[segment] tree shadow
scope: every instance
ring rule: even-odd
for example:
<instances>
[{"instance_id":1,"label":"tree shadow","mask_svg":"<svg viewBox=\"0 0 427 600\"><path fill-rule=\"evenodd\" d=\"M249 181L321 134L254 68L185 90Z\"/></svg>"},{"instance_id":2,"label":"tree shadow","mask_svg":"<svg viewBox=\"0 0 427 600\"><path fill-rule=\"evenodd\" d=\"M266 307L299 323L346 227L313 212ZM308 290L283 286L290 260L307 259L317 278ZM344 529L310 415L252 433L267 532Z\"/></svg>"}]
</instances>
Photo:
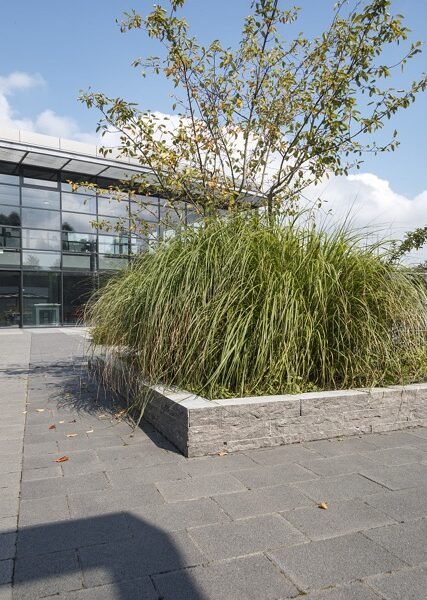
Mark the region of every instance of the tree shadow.
<instances>
[{"instance_id":1,"label":"tree shadow","mask_svg":"<svg viewBox=\"0 0 427 600\"><path fill-rule=\"evenodd\" d=\"M130 513L122 512L93 517L20 528L17 533L16 556L13 580L13 597L20 600L33 599L89 588L87 595L70 595L71 599L117 600L205 600L206 596L196 585L189 568L203 563L203 556L185 533L168 533ZM179 592L173 588L167 574L179 570Z\"/></svg>"}]
</instances>

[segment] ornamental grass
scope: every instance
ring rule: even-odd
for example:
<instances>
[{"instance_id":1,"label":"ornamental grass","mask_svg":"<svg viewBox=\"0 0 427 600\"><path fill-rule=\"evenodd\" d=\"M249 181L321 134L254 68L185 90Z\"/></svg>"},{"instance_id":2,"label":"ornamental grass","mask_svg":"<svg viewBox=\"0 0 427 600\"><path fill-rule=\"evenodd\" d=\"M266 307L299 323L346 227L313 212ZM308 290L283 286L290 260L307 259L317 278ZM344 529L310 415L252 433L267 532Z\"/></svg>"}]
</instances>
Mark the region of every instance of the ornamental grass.
<instances>
[{"instance_id":1,"label":"ornamental grass","mask_svg":"<svg viewBox=\"0 0 427 600\"><path fill-rule=\"evenodd\" d=\"M427 371L426 335L427 329L427 296L424 282L410 274L401 266L390 264L377 245L367 245L358 233L343 229L328 232L311 226L270 224L258 215L206 220L198 229L185 229L153 251L140 255L128 269L115 276L94 296L87 309L87 317L96 344L128 349L133 365L148 384L161 384L194 392L208 398L238 397L397 384L423 379Z\"/></svg>"}]
</instances>

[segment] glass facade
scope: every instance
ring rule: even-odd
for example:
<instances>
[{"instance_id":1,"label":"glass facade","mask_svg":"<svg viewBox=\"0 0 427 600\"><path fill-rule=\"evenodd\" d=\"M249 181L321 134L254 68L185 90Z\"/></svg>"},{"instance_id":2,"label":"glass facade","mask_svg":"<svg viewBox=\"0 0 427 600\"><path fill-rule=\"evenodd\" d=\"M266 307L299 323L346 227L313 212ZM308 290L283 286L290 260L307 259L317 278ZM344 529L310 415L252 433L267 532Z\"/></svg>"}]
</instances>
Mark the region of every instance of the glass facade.
<instances>
[{"instance_id":1,"label":"glass facade","mask_svg":"<svg viewBox=\"0 0 427 600\"><path fill-rule=\"evenodd\" d=\"M70 325L82 322L84 305L91 293L114 272L126 267L132 257L156 244L160 236L169 234L169 225L160 226L160 219L165 216L162 201L154 197L141 198L133 194L123 194L119 200L103 195L97 195L93 190L82 188L73 193L69 181L91 180L104 189L117 185L118 181L97 178L88 174L68 172L4 162L0 162L0 327L33 327ZM145 237L129 233L129 215L150 223L150 231ZM168 220L173 224L177 215L171 214ZM148 204L142 209L137 203L142 200ZM183 204L181 211L187 210Z\"/></svg>"}]
</instances>

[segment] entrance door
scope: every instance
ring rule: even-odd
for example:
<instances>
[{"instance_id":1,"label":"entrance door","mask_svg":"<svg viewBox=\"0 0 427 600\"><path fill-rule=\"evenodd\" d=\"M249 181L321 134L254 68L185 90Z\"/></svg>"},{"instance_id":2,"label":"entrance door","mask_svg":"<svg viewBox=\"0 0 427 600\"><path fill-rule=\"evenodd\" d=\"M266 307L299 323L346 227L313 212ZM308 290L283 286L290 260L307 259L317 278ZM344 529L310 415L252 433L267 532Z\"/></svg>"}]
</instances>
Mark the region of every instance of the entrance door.
<instances>
[{"instance_id":1,"label":"entrance door","mask_svg":"<svg viewBox=\"0 0 427 600\"><path fill-rule=\"evenodd\" d=\"M20 301L19 297L20 279L20 273L13 271L0 271L0 327L20 327Z\"/></svg>"}]
</instances>

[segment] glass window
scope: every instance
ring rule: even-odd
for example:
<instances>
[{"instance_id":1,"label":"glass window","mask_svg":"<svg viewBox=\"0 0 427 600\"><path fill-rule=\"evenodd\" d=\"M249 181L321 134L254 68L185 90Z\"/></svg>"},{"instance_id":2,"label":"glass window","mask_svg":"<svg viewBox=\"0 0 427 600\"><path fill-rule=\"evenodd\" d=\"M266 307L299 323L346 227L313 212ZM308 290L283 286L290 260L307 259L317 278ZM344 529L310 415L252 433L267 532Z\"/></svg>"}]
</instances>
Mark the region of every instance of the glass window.
<instances>
[{"instance_id":1,"label":"glass window","mask_svg":"<svg viewBox=\"0 0 427 600\"><path fill-rule=\"evenodd\" d=\"M0 203L8 204L10 205L19 206L20 202L19 195L19 187L15 187L10 185L6 185L0 184Z\"/></svg>"},{"instance_id":2,"label":"glass window","mask_svg":"<svg viewBox=\"0 0 427 600\"><path fill-rule=\"evenodd\" d=\"M63 257L63 269L72 270L89 270L96 271L96 254L92 255L64 254Z\"/></svg>"},{"instance_id":3,"label":"glass window","mask_svg":"<svg viewBox=\"0 0 427 600\"><path fill-rule=\"evenodd\" d=\"M64 192L73 192L74 194L71 184L67 182L69 181L75 182L77 185L81 182L90 182L91 177L87 176L87 178L82 179L81 175L66 173L61 173L61 178L65 180L61 184L61 190ZM91 196L95 196L95 191L84 186L77 189L78 194L83 194Z\"/></svg>"},{"instance_id":4,"label":"glass window","mask_svg":"<svg viewBox=\"0 0 427 600\"><path fill-rule=\"evenodd\" d=\"M22 245L24 248L28 248L40 250L60 250L61 236L59 231L38 230L26 229L22 229Z\"/></svg>"},{"instance_id":5,"label":"glass window","mask_svg":"<svg viewBox=\"0 0 427 600\"><path fill-rule=\"evenodd\" d=\"M129 223L128 219L111 217L103 217L99 216L99 222L98 231L102 232L111 233L123 231L124 232L129 230Z\"/></svg>"},{"instance_id":6,"label":"glass window","mask_svg":"<svg viewBox=\"0 0 427 600\"><path fill-rule=\"evenodd\" d=\"M3 205L0 205L0 225L19 226L21 225L20 209L16 207L7 206Z\"/></svg>"},{"instance_id":7,"label":"glass window","mask_svg":"<svg viewBox=\"0 0 427 600\"><path fill-rule=\"evenodd\" d=\"M22 187L22 204L25 206L48 209L60 210L59 200L60 196L58 191L41 189L40 188Z\"/></svg>"},{"instance_id":8,"label":"glass window","mask_svg":"<svg viewBox=\"0 0 427 600\"><path fill-rule=\"evenodd\" d=\"M62 209L68 211L74 211L86 213L96 214L96 198L85 195L74 193L62 193Z\"/></svg>"},{"instance_id":9,"label":"glass window","mask_svg":"<svg viewBox=\"0 0 427 600\"><path fill-rule=\"evenodd\" d=\"M43 269L60 269L60 261L61 255L58 253L45 252L41 252L25 250L23 253L23 267L26 269L42 270Z\"/></svg>"},{"instance_id":10,"label":"glass window","mask_svg":"<svg viewBox=\"0 0 427 600\"><path fill-rule=\"evenodd\" d=\"M124 234L116 234L118 235L104 236L106 235L99 236L98 242L99 252L104 254L121 255L127 255L129 252L129 247L128 236Z\"/></svg>"},{"instance_id":11,"label":"glass window","mask_svg":"<svg viewBox=\"0 0 427 600\"><path fill-rule=\"evenodd\" d=\"M60 274L56 273L24 273L23 278L23 294L24 312L23 319L24 325L39 326L59 325L60 321L60 297L59 290Z\"/></svg>"},{"instance_id":12,"label":"glass window","mask_svg":"<svg viewBox=\"0 0 427 600\"><path fill-rule=\"evenodd\" d=\"M138 220L142 221L157 222L159 221L159 201L151 197L135 195L131 198L134 198L136 202L131 202L131 212L134 217Z\"/></svg>"},{"instance_id":13,"label":"glass window","mask_svg":"<svg viewBox=\"0 0 427 600\"><path fill-rule=\"evenodd\" d=\"M124 199L119 199L115 197L98 197L98 214L102 215L109 216L127 217L129 213L129 203L127 195Z\"/></svg>"},{"instance_id":14,"label":"glass window","mask_svg":"<svg viewBox=\"0 0 427 600\"><path fill-rule=\"evenodd\" d=\"M19 185L19 176L0 173L0 181L1 183L5 183L13 185Z\"/></svg>"},{"instance_id":15,"label":"glass window","mask_svg":"<svg viewBox=\"0 0 427 600\"><path fill-rule=\"evenodd\" d=\"M60 213L52 210L40 210L38 209L22 208L22 223L24 227L48 229L59 230L60 228Z\"/></svg>"},{"instance_id":16,"label":"glass window","mask_svg":"<svg viewBox=\"0 0 427 600\"><path fill-rule=\"evenodd\" d=\"M96 252L96 235L94 234L77 233L64 231L62 233L62 248L64 252L87 253Z\"/></svg>"},{"instance_id":17,"label":"glass window","mask_svg":"<svg viewBox=\"0 0 427 600\"><path fill-rule=\"evenodd\" d=\"M18 327L20 323L20 304L19 300L20 274L19 272L12 272L4 271L0 273L0 326L3 327L7 326Z\"/></svg>"},{"instance_id":18,"label":"glass window","mask_svg":"<svg viewBox=\"0 0 427 600\"><path fill-rule=\"evenodd\" d=\"M93 281L92 276L88 275L80 274L64 273L63 278L63 315L64 323L70 324L82 321L85 303L88 301L93 290Z\"/></svg>"},{"instance_id":19,"label":"glass window","mask_svg":"<svg viewBox=\"0 0 427 600\"><path fill-rule=\"evenodd\" d=\"M5 227L0 225L0 248L21 248L21 230L18 228L9 227Z\"/></svg>"},{"instance_id":20,"label":"glass window","mask_svg":"<svg viewBox=\"0 0 427 600\"><path fill-rule=\"evenodd\" d=\"M129 264L127 258L99 255L99 270L119 270L125 268Z\"/></svg>"},{"instance_id":21,"label":"glass window","mask_svg":"<svg viewBox=\"0 0 427 600\"><path fill-rule=\"evenodd\" d=\"M0 267L20 267L20 252L17 250L6 250L0 249Z\"/></svg>"},{"instance_id":22,"label":"glass window","mask_svg":"<svg viewBox=\"0 0 427 600\"><path fill-rule=\"evenodd\" d=\"M97 220L94 216L67 212L62 212L62 230L71 232L75 231L80 232L92 232L97 230L90 223Z\"/></svg>"}]
</instances>

